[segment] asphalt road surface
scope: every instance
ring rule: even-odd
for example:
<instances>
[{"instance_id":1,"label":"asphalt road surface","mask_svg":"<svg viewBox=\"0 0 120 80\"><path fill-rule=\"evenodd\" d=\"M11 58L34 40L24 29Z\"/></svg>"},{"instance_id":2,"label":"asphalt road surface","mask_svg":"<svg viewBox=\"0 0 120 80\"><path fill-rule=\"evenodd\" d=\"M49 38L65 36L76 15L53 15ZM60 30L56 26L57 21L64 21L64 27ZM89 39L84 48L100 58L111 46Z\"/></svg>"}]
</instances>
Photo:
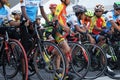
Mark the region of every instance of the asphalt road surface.
<instances>
[{"instance_id":1,"label":"asphalt road surface","mask_svg":"<svg viewBox=\"0 0 120 80\"><path fill-rule=\"evenodd\" d=\"M112 79L106 76L102 76L96 79L93 80L114 80L116 79ZM30 77L30 80L39 80L36 75L34 75ZM11 79L8 80L21 80L19 76L20 75L16 76L15 78ZM46 77L48 76L44 73L41 74L44 76L45 76L46 80L50 80L51 79ZM0 75L0 80L5 80L3 76L2 77L2 72ZM79 80L77 77L74 79L72 80L77 80L75 79ZM90 80L88 79L82 79L85 80ZM0 70L0 72L1 72L1 71Z\"/></svg>"}]
</instances>

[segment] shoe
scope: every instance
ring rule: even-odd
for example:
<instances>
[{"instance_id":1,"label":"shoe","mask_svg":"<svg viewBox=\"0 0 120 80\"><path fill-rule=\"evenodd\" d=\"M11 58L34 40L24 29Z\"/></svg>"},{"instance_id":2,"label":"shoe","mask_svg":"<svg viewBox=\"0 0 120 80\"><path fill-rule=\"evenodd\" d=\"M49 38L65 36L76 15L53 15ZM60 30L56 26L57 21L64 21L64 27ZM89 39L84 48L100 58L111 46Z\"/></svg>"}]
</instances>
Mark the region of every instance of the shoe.
<instances>
[{"instance_id":1,"label":"shoe","mask_svg":"<svg viewBox=\"0 0 120 80\"><path fill-rule=\"evenodd\" d=\"M62 74L60 73L56 75L55 74L54 80L60 80L60 79L62 76Z\"/></svg>"},{"instance_id":2,"label":"shoe","mask_svg":"<svg viewBox=\"0 0 120 80\"><path fill-rule=\"evenodd\" d=\"M66 75L64 79L65 80L70 80L68 75Z\"/></svg>"},{"instance_id":3,"label":"shoe","mask_svg":"<svg viewBox=\"0 0 120 80\"><path fill-rule=\"evenodd\" d=\"M49 58L50 60L50 56L44 53L43 52L43 56L44 58L46 63L49 63L50 62Z\"/></svg>"},{"instance_id":4,"label":"shoe","mask_svg":"<svg viewBox=\"0 0 120 80\"><path fill-rule=\"evenodd\" d=\"M60 69L56 70L56 71L55 75L54 80L61 80L61 77L63 77L63 74L62 74Z\"/></svg>"},{"instance_id":5,"label":"shoe","mask_svg":"<svg viewBox=\"0 0 120 80\"><path fill-rule=\"evenodd\" d=\"M115 76L116 75L112 70L108 69L107 69L105 73L105 75L111 76Z\"/></svg>"}]
</instances>

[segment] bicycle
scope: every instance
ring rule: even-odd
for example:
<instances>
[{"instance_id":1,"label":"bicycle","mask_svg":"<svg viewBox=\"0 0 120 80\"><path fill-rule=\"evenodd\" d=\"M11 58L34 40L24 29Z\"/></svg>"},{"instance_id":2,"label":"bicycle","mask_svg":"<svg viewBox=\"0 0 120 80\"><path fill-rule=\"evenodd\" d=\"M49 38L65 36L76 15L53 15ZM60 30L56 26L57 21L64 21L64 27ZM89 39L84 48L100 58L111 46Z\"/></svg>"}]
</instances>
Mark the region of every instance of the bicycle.
<instances>
[{"instance_id":1,"label":"bicycle","mask_svg":"<svg viewBox=\"0 0 120 80\"><path fill-rule=\"evenodd\" d=\"M60 78L58 79L63 80L64 76L66 72L66 65L65 58L62 52L58 46L54 43L50 41L44 41L42 38L43 35L40 34L41 32L40 28L36 25L33 22L34 28L34 34L32 35L33 37L33 42L31 47L27 53L29 68L30 72L29 76L30 76L36 73L38 77L40 80L44 80L48 77L52 79L53 80L54 78L55 77ZM59 67L59 72L58 70L58 66L56 66L56 56L59 56L61 59L60 63L61 63ZM40 75L44 73L48 75L44 77L44 75ZM22 30L27 29L24 25ZM56 51L57 53L54 52ZM60 74L62 75L59 75Z\"/></svg>"},{"instance_id":2,"label":"bicycle","mask_svg":"<svg viewBox=\"0 0 120 80\"><path fill-rule=\"evenodd\" d=\"M26 53L23 47L20 42L21 41L17 41L19 40L9 38L9 34L8 31L12 29L14 29L14 27L5 27L4 25L0 27L0 31L1 29L0 34L1 34L0 39L1 47L0 54L1 52L0 56L1 60L1 65L3 69L3 75L5 79L5 80L13 78L18 75L19 75L19 77L21 80L27 80L28 78L28 65ZM21 75L21 78L20 76Z\"/></svg>"},{"instance_id":3,"label":"bicycle","mask_svg":"<svg viewBox=\"0 0 120 80\"><path fill-rule=\"evenodd\" d=\"M115 75L119 75L120 74L119 69L120 71L119 65L119 61L118 56L119 58L119 53L117 53L118 49L120 45L115 43L119 42L119 39L116 39L118 38L112 35L107 34L109 33L104 33L105 38L106 42L106 44L104 44L101 46L105 52L107 56L107 60L108 62L107 66L111 68L109 69L113 69L111 70L117 74ZM105 74L105 75L109 76L111 78L116 79L120 79L120 76L113 76L109 75L106 71Z\"/></svg>"},{"instance_id":4,"label":"bicycle","mask_svg":"<svg viewBox=\"0 0 120 80\"><path fill-rule=\"evenodd\" d=\"M77 42L78 38L76 38L74 34L65 33L63 36L68 42L69 47L70 45L71 51L71 56L70 54L66 54L66 58L69 58L70 60L69 64L68 73L67 73L71 80L72 79L73 79L79 76L79 78L80 80L84 78L86 75L89 69L91 61L90 58L90 56L84 45L80 44ZM69 76L70 75L72 76Z\"/></svg>"},{"instance_id":5,"label":"bicycle","mask_svg":"<svg viewBox=\"0 0 120 80\"><path fill-rule=\"evenodd\" d=\"M93 44L89 42L87 35L82 33L78 33L76 37L77 38L75 42L79 42L77 43L82 44L86 47L84 47L88 52L88 53L90 56L90 65L88 69L89 69L84 77L86 79L95 79L102 75L105 71L107 66L107 59L105 53L102 49L101 47L96 44Z\"/></svg>"}]
</instances>

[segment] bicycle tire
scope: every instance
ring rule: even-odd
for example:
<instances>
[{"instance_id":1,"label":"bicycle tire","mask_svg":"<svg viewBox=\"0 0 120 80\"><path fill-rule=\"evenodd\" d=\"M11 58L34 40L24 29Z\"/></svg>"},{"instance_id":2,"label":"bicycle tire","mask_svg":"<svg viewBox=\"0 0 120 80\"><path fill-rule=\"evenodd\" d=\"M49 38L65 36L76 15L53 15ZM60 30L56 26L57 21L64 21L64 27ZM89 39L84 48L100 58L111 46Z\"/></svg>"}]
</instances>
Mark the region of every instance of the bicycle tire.
<instances>
[{"instance_id":1,"label":"bicycle tire","mask_svg":"<svg viewBox=\"0 0 120 80\"><path fill-rule=\"evenodd\" d=\"M89 51L91 60L91 65L89 70L85 77L87 79L95 79L99 77L105 72L107 65L107 58L105 53L101 47L95 44L90 43L86 43L84 44L87 50Z\"/></svg>"},{"instance_id":2,"label":"bicycle tire","mask_svg":"<svg viewBox=\"0 0 120 80\"><path fill-rule=\"evenodd\" d=\"M76 42L68 42L68 43L71 48L72 58L72 62L70 63L71 65L71 67L75 73L76 74L78 75L80 79L83 79L87 73L88 72L91 61L90 60L90 56L88 52L84 46L85 45L80 44Z\"/></svg>"},{"instance_id":3,"label":"bicycle tire","mask_svg":"<svg viewBox=\"0 0 120 80\"><path fill-rule=\"evenodd\" d=\"M43 40L42 45L40 45L42 48L42 52L39 52L39 46L37 49L34 55L34 59L33 60L35 68L36 73L39 78L40 79L44 80L51 79L49 80L54 80L55 76L56 77L60 80L63 80L64 78L64 76L66 72L66 64L64 55L61 51L59 47L54 43L49 41L44 41ZM61 59L60 63L61 63L60 67L60 71L61 72L57 73L56 68L56 64L55 66L56 62L54 62L56 58L52 52L50 53L49 49L47 48L51 47L58 52L57 55L59 55ZM43 69L41 69L41 72L39 72L40 66L38 62L41 61L39 59L41 58L41 56L43 60L45 63L45 67L44 65ZM49 61L47 63L45 60L43 53L46 55ZM41 75L42 71L43 70L46 74L49 74L47 76L43 75ZM59 77L59 74L63 74L61 75ZM50 69L48 69L49 66Z\"/></svg>"},{"instance_id":4,"label":"bicycle tire","mask_svg":"<svg viewBox=\"0 0 120 80\"><path fill-rule=\"evenodd\" d=\"M108 64L106 65L110 67L109 68L115 73L115 76L113 76L109 74L106 72L105 71L105 75L107 75L109 77L113 79L120 79L120 68L115 66L119 66L120 65L116 62L119 62L115 52L113 46L105 44L102 46L102 47L106 54L110 55L112 57L107 58Z\"/></svg>"},{"instance_id":5,"label":"bicycle tire","mask_svg":"<svg viewBox=\"0 0 120 80\"><path fill-rule=\"evenodd\" d=\"M7 60L6 62L7 55L3 53L3 73L6 78L7 76L7 79L10 79L15 77L15 75L16 77L18 73L20 73L19 77L20 79L20 75L22 75L21 80L28 80L28 67L27 56L25 51L23 47L19 41L14 39L10 39L8 43L9 53L10 51L9 56L11 60L10 59L9 64ZM13 68L11 69L16 68L15 72L11 73L12 71L9 72L12 74L8 74L7 67L11 67ZM11 62L15 61L15 64Z\"/></svg>"}]
</instances>

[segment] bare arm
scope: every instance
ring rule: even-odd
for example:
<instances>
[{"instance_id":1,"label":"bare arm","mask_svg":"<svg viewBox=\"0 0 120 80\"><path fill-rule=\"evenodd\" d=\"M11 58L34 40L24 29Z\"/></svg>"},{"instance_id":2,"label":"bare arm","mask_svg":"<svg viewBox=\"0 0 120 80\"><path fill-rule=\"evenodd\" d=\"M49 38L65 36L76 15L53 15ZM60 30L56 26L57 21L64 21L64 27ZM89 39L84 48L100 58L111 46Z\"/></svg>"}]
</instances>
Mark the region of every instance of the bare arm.
<instances>
[{"instance_id":1,"label":"bare arm","mask_svg":"<svg viewBox=\"0 0 120 80\"><path fill-rule=\"evenodd\" d=\"M40 6L40 10L41 14L46 21L46 22L50 22L49 21L44 10L44 7L42 6Z\"/></svg>"},{"instance_id":2,"label":"bare arm","mask_svg":"<svg viewBox=\"0 0 120 80\"><path fill-rule=\"evenodd\" d=\"M75 25L75 28L77 31L83 33L81 32L85 32L87 31L81 28L77 25Z\"/></svg>"},{"instance_id":3,"label":"bare arm","mask_svg":"<svg viewBox=\"0 0 120 80\"><path fill-rule=\"evenodd\" d=\"M113 28L118 29L116 30L120 31L120 28L113 20L109 21L111 22Z\"/></svg>"},{"instance_id":4,"label":"bare arm","mask_svg":"<svg viewBox=\"0 0 120 80\"><path fill-rule=\"evenodd\" d=\"M16 27L20 26L20 22L11 21L9 22L10 26L16 26Z\"/></svg>"},{"instance_id":5,"label":"bare arm","mask_svg":"<svg viewBox=\"0 0 120 80\"><path fill-rule=\"evenodd\" d=\"M30 20L26 13L25 6L21 6L21 9L23 16L26 20Z\"/></svg>"}]
</instances>

